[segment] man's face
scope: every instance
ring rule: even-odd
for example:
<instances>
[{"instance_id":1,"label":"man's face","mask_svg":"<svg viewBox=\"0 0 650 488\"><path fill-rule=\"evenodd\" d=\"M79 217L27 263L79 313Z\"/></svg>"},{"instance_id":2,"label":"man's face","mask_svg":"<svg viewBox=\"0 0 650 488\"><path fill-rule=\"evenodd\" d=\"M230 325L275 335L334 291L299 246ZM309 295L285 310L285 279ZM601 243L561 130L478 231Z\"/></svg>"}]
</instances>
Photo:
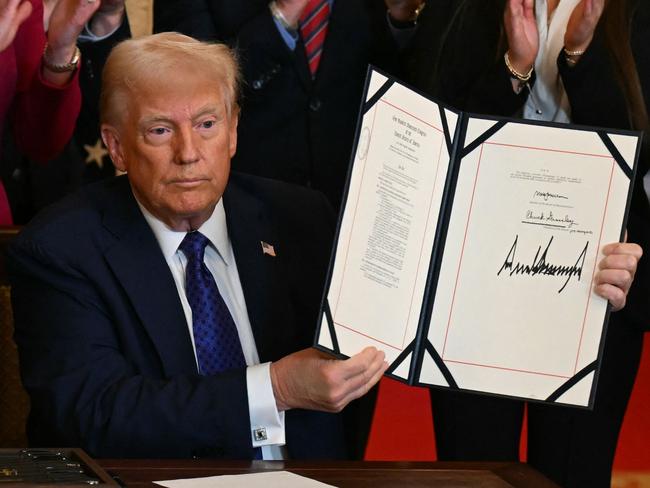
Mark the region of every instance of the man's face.
<instances>
[{"instance_id":1,"label":"man's face","mask_svg":"<svg viewBox=\"0 0 650 488\"><path fill-rule=\"evenodd\" d=\"M175 230L189 230L198 228L210 215L222 195L228 179L231 157L235 154L237 138L237 116L228 117L220 89L213 82L202 77L175 75L156 88L139 89L130 97L127 112L118 127L102 125L102 133L116 168L126 171L135 196L148 211Z\"/></svg>"}]
</instances>

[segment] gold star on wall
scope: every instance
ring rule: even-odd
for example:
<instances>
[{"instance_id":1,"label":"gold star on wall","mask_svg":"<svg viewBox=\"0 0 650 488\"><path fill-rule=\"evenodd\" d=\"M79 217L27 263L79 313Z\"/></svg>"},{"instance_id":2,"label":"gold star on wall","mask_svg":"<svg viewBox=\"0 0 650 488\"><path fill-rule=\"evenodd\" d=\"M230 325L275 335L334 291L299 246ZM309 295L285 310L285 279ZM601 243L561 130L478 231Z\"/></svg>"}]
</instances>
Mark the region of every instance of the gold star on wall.
<instances>
[{"instance_id":1,"label":"gold star on wall","mask_svg":"<svg viewBox=\"0 0 650 488\"><path fill-rule=\"evenodd\" d=\"M108 156L108 152L103 145L102 140L98 138L94 146L84 144L84 149L88 154L85 160L86 164L90 164L94 162L101 170L104 164L103 160L104 156Z\"/></svg>"}]
</instances>

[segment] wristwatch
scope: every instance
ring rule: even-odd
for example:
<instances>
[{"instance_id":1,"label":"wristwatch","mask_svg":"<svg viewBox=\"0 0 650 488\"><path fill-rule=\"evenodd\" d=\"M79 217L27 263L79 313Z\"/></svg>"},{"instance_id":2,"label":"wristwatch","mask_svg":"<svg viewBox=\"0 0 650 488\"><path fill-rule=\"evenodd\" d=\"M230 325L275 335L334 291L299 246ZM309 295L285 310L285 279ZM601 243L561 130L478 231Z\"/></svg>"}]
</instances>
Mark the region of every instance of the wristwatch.
<instances>
[{"instance_id":1,"label":"wristwatch","mask_svg":"<svg viewBox=\"0 0 650 488\"><path fill-rule=\"evenodd\" d=\"M48 44L46 43L43 53L42 60L45 67L50 71L57 73L62 73L74 71L77 67L80 59L81 54L79 48L75 46L75 51L73 55L71 60L67 63L63 64L56 64L49 61L46 54L47 52Z\"/></svg>"}]
</instances>

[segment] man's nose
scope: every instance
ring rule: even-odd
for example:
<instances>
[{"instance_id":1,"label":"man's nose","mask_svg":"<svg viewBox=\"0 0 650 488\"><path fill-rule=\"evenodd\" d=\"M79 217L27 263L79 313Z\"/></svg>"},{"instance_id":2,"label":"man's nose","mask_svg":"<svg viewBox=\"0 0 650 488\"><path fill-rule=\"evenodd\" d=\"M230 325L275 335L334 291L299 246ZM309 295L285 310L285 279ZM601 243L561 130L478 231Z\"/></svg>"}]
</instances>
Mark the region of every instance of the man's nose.
<instances>
[{"instance_id":1,"label":"man's nose","mask_svg":"<svg viewBox=\"0 0 650 488\"><path fill-rule=\"evenodd\" d=\"M199 149L197 145L198 141L195 139L199 136L189 127L184 127L177 132L176 151L176 159L179 164L187 164L199 161Z\"/></svg>"}]
</instances>

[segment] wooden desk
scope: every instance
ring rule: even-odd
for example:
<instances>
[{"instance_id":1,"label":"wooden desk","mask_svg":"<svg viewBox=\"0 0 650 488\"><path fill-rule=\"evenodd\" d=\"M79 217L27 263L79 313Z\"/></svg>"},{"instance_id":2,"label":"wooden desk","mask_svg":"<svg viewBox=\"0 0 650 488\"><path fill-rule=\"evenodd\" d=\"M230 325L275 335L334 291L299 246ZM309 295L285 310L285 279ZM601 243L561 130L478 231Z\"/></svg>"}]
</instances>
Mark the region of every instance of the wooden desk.
<instances>
[{"instance_id":1,"label":"wooden desk","mask_svg":"<svg viewBox=\"0 0 650 488\"><path fill-rule=\"evenodd\" d=\"M333 462L261 461L167 460L99 460L99 464L112 475L116 475L128 488L138 488L151 487L154 480L162 480L257 472L268 470L287 470L303 476L342 488L434 487L473 488L558 488L557 486L525 464L509 463L459 463L389 462Z\"/></svg>"}]
</instances>

